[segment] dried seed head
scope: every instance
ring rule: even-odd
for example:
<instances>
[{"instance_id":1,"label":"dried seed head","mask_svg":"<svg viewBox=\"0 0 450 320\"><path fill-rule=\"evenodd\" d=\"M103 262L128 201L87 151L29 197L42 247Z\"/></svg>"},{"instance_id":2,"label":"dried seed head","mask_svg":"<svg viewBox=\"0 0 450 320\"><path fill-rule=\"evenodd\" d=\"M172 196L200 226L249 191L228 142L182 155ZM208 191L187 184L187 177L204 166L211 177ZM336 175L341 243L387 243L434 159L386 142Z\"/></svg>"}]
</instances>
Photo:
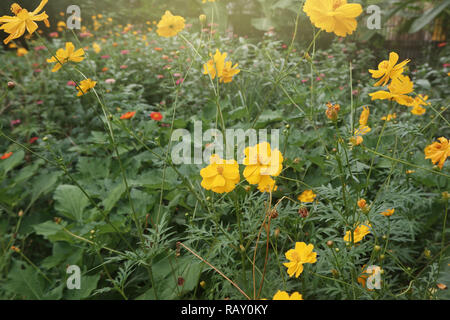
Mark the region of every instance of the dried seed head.
<instances>
[{"instance_id":1,"label":"dried seed head","mask_svg":"<svg viewBox=\"0 0 450 320\"><path fill-rule=\"evenodd\" d=\"M271 210L270 215L271 219L276 219L278 216L279 215L276 209L272 209L274 210Z\"/></svg>"},{"instance_id":2,"label":"dried seed head","mask_svg":"<svg viewBox=\"0 0 450 320\"><path fill-rule=\"evenodd\" d=\"M298 214L303 218L304 218L308 217L309 213L308 209L305 207L300 207L298 211Z\"/></svg>"}]
</instances>

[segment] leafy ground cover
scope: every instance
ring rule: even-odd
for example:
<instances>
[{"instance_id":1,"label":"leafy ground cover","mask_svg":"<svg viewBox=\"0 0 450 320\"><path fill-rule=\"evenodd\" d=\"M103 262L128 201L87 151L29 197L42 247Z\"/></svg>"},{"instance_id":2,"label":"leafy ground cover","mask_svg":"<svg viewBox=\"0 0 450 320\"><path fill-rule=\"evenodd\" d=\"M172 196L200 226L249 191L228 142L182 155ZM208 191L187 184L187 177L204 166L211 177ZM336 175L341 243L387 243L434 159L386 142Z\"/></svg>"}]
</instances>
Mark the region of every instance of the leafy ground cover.
<instances>
[{"instance_id":1,"label":"leafy ground cover","mask_svg":"<svg viewBox=\"0 0 450 320\"><path fill-rule=\"evenodd\" d=\"M380 61L371 50L358 45L335 27L332 45L326 49L316 49L315 41L328 31L309 14L315 29L314 40L305 46L279 40L276 31L268 31L260 42L216 29L213 16L184 20L183 12L161 13L161 20L140 25L117 25L108 16L94 16L90 27L77 31L64 27L50 39L41 38L37 30L24 49L12 39L1 53L0 159L0 298L5 299L238 299L284 298L323 299L448 299L450 280L450 253L448 237L449 164L448 78L450 53L447 46L440 52L438 69L385 50ZM196 163L176 163L173 151L180 141L171 138L180 128L191 135L192 152L210 150L227 130L278 130L280 138L269 145L262 142L233 150L233 159L242 161L224 164L225 154ZM81 267L81 290L70 290L67 286L69 264ZM207 141L194 136L196 122L206 129L217 129ZM381 281L378 289L367 284L376 275ZM298 15L308 12L308 0ZM4 32L8 21L0 19ZM40 17L39 28L46 28Z\"/></svg>"}]
</instances>

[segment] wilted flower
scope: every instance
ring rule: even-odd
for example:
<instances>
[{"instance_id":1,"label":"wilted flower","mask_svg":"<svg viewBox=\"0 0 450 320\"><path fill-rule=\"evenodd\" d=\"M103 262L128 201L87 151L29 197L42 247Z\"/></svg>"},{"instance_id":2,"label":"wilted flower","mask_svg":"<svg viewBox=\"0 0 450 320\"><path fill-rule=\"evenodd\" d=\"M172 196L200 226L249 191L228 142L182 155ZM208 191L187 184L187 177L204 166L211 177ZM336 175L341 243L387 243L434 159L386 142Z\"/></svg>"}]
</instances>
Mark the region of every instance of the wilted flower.
<instances>
[{"instance_id":1,"label":"wilted flower","mask_svg":"<svg viewBox=\"0 0 450 320\"><path fill-rule=\"evenodd\" d=\"M4 153L0 158L1 160L5 160L9 158L13 155L13 152L6 152L8 153Z\"/></svg>"},{"instance_id":2,"label":"wilted flower","mask_svg":"<svg viewBox=\"0 0 450 320\"><path fill-rule=\"evenodd\" d=\"M390 216L394 214L395 210L396 209L389 209L385 211L380 213L381 215L386 216Z\"/></svg>"}]
</instances>

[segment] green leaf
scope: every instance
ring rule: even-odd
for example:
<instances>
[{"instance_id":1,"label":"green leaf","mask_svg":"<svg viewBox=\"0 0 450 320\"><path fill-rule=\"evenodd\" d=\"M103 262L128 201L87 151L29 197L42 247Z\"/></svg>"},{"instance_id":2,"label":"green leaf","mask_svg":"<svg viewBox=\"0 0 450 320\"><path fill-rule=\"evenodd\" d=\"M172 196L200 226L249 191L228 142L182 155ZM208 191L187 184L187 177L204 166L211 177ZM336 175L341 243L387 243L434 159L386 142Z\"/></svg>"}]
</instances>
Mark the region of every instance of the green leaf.
<instances>
[{"instance_id":1,"label":"green leaf","mask_svg":"<svg viewBox=\"0 0 450 320\"><path fill-rule=\"evenodd\" d=\"M5 160L1 160L0 163L0 171L4 171L6 173L8 172L18 165L23 161L25 155L24 151L21 150L17 152L14 152L12 156Z\"/></svg>"},{"instance_id":2,"label":"green leaf","mask_svg":"<svg viewBox=\"0 0 450 320\"><path fill-rule=\"evenodd\" d=\"M88 298L91 294L97 287L97 284L100 278L99 274L91 276L81 275L80 284L80 289L78 289L68 290L64 298L70 300L79 300Z\"/></svg>"},{"instance_id":3,"label":"green leaf","mask_svg":"<svg viewBox=\"0 0 450 320\"><path fill-rule=\"evenodd\" d=\"M413 22L409 31L409 33L414 33L421 30L423 28L434 20L439 14L445 10L448 5L450 5L450 0L443 0L440 4L435 6L424 13L424 15L420 17Z\"/></svg>"},{"instance_id":4,"label":"green leaf","mask_svg":"<svg viewBox=\"0 0 450 320\"><path fill-rule=\"evenodd\" d=\"M79 188L75 186L69 185L60 185L56 190L54 196L54 200L56 201L55 208L56 210L67 218L81 222L83 221L83 215L85 208L89 205L89 200Z\"/></svg>"}]
</instances>

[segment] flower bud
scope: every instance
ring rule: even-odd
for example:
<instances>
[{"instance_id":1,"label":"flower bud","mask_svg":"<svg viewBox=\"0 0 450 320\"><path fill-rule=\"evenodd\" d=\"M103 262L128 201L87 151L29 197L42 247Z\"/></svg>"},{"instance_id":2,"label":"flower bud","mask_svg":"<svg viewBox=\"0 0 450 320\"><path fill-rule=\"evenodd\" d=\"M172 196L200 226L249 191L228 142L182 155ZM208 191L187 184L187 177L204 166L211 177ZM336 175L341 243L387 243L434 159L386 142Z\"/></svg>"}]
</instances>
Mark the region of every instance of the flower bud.
<instances>
[{"instance_id":1,"label":"flower bud","mask_svg":"<svg viewBox=\"0 0 450 320\"><path fill-rule=\"evenodd\" d=\"M374 248L375 251L380 251L381 249L382 248L378 245L375 245Z\"/></svg>"},{"instance_id":2,"label":"flower bud","mask_svg":"<svg viewBox=\"0 0 450 320\"><path fill-rule=\"evenodd\" d=\"M22 210L21 209L18 213L18 216L21 217L24 215L24 211Z\"/></svg>"},{"instance_id":3,"label":"flower bud","mask_svg":"<svg viewBox=\"0 0 450 320\"><path fill-rule=\"evenodd\" d=\"M205 24L207 19L206 15L205 14L201 14L199 17L200 22L203 24Z\"/></svg>"},{"instance_id":4,"label":"flower bud","mask_svg":"<svg viewBox=\"0 0 450 320\"><path fill-rule=\"evenodd\" d=\"M239 245L241 251L244 252L245 252L246 249L245 248L241 243L240 246Z\"/></svg>"},{"instance_id":5,"label":"flower bud","mask_svg":"<svg viewBox=\"0 0 450 320\"><path fill-rule=\"evenodd\" d=\"M326 242L328 243L326 243L328 247L332 247L334 244L334 242L330 240L328 241Z\"/></svg>"},{"instance_id":6,"label":"flower bud","mask_svg":"<svg viewBox=\"0 0 450 320\"><path fill-rule=\"evenodd\" d=\"M14 89L16 85L16 83L12 81L10 81L7 83L8 89Z\"/></svg>"}]
</instances>

